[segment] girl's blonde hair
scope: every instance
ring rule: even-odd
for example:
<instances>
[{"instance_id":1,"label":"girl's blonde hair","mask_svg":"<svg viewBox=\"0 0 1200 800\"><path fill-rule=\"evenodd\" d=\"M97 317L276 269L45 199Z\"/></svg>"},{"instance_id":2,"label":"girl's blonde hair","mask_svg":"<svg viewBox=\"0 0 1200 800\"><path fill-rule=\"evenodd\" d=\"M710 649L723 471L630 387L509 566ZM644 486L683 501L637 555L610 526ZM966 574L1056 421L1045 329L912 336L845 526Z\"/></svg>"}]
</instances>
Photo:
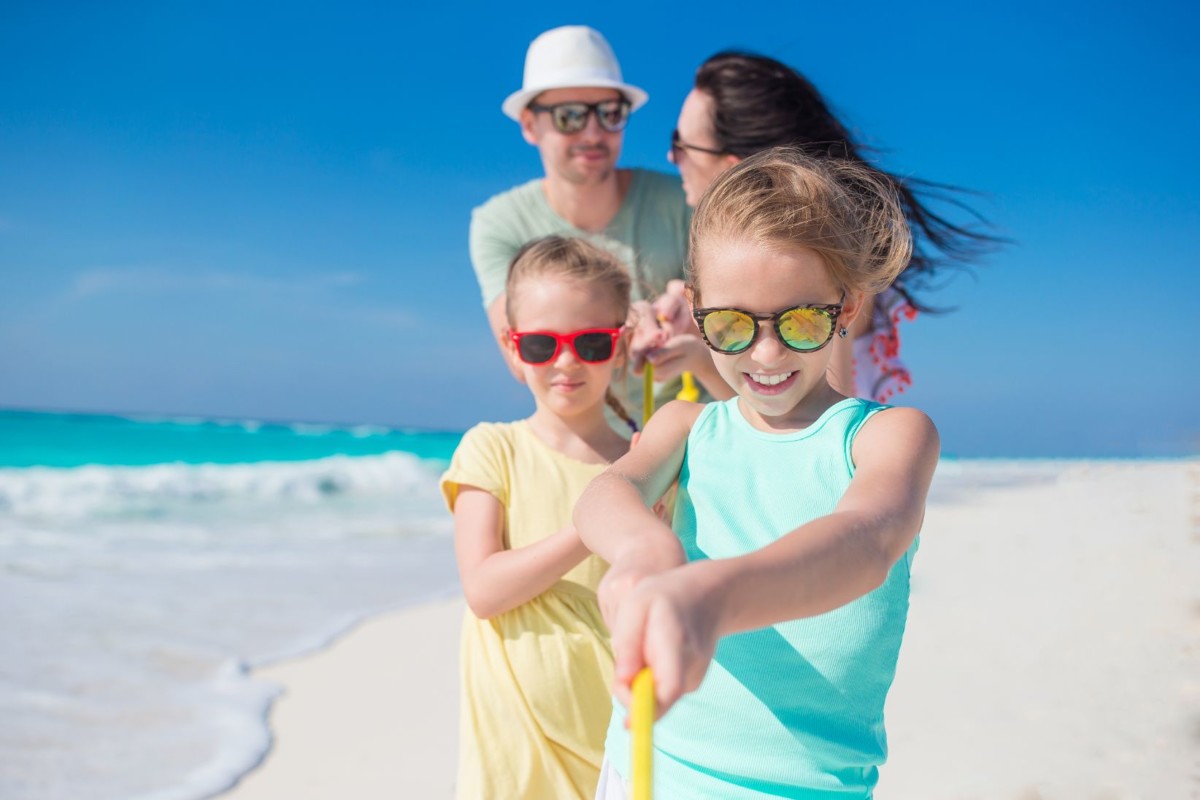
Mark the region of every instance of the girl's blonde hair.
<instances>
[{"instance_id":1,"label":"girl's blonde hair","mask_svg":"<svg viewBox=\"0 0 1200 800\"><path fill-rule=\"evenodd\" d=\"M704 195L695 212L690 232L688 282L698 298L700 286L697 264L706 247L715 241L746 240L767 248L806 247L820 254L835 282L845 290L876 294L889 286L908 264L912 253L912 239L899 199L890 185L869 167L852 161L814 158L793 147L775 147L750 156L719 176Z\"/></svg>"},{"instance_id":2,"label":"girl's blonde hair","mask_svg":"<svg viewBox=\"0 0 1200 800\"><path fill-rule=\"evenodd\" d=\"M611 294L615 316L614 322L621 326L628 316L630 305L631 279L628 271L618 258L605 250L582 239L558 236L548 236L528 242L518 251L510 265L506 285L506 316L510 327L516 327L516 313L521 285L528 280L547 277L581 282L603 287ZM610 387L606 393L606 402L618 416L636 431L636 424Z\"/></svg>"}]
</instances>

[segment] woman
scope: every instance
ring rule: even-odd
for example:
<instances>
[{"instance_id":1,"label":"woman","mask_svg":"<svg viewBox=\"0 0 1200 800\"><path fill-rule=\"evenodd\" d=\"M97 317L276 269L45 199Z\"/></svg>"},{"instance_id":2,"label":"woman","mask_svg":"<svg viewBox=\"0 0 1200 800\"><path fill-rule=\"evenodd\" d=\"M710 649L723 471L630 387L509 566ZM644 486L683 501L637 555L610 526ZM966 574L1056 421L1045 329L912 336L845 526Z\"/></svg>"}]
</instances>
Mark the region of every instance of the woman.
<instances>
[{"instance_id":1,"label":"woman","mask_svg":"<svg viewBox=\"0 0 1200 800\"><path fill-rule=\"evenodd\" d=\"M743 52L725 51L712 56L698 68L693 89L685 99L672 140L669 159L679 167L688 204L694 207L710 183L722 172L750 155L781 144L797 147L810 155L867 163L861 154L866 148L855 142L814 86L795 70L771 58ZM910 374L899 358L898 322L930 309L915 298L914 291L926 288L939 265L968 262L999 239L955 224L929 209L918 197L918 192L957 190L952 187L893 175L868 164L872 170L898 193L906 217L914 232L913 258L894 286L876 297L851 329L852 347L839 346L831 369L831 379L842 392L883 402L912 383Z\"/></svg>"}]
</instances>

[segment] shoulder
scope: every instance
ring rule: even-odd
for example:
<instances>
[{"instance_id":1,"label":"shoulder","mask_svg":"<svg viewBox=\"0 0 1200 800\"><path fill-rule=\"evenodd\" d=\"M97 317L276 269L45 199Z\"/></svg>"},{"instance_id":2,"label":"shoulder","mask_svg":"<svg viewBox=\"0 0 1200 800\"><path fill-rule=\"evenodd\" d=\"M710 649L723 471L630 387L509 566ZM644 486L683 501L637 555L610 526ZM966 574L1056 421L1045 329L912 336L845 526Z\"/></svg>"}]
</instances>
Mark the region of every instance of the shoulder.
<instances>
[{"instance_id":1,"label":"shoulder","mask_svg":"<svg viewBox=\"0 0 1200 800\"><path fill-rule=\"evenodd\" d=\"M647 436L654 428L656 438L667 436L674 438L681 436L685 438L700 416L710 405L682 400L672 400L664 405L655 412L646 426Z\"/></svg>"},{"instance_id":2,"label":"shoulder","mask_svg":"<svg viewBox=\"0 0 1200 800\"><path fill-rule=\"evenodd\" d=\"M514 439L520 429L520 423L480 423L465 433L454 453L449 466L441 477L440 486L448 508L453 510L461 487L468 486L480 489L494 495L503 506L508 504L511 487L511 476L514 460Z\"/></svg>"},{"instance_id":3,"label":"shoulder","mask_svg":"<svg viewBox=\"0 0 1200 800\"><path fill-rule=\"evenodd\" d=\"M534 201L540 194L541 178L536 178L494 195L482 204L474 208L472 214L473 220L487 220L509 213L512 209L526 205Z\"/></svg>"},{"instance_id":4,"label":"shoulder","mask_svg":"<svg viewBox=\"0 0 1200 800\"><path fill-rule=\"evenodd\" d=\"M463 436L456 450L456 456L460 453L467 454L483 452L496 452L512 449L520 433L520 422L499 423L495 422L484 422L476 425L467 431Z\"/></svg>"},{"instance_id":5,"label":"shoulder","mask_svg":"<svg viewBox=\"0 0 1200 800\"><path fill-rule=\"evenodd\" d=\"M664 414L667 418L690 425L708 408L709 404L684 400L672 400L662 406L656 414Z\"/></svg>"},{"instance_id":6,"label":"shoulder","mask_svg":"<svg viewBox=\"0 0 1200 800\"><path fill-rule=\"evenodd\" d=\"M940 436L932 420L922 411L909 407L888 406L864 401L868 415L858 432L853 445L854 462L859 465L876 459L914 461L936 460L940 452Z\"/></svg>"},{"instance_id":7,"label":"shoulder","mask_svg":"<svg viewBox=\"0 0 1200 800\"><path fill-rule=\"evenodd\" d=\"M631 171L633 176L633 185L637 186L641 192L653 197L671 200L678 200L686 204L681 180L679 176L657 171L634 167Z\"/></svg>"}]
</instances>

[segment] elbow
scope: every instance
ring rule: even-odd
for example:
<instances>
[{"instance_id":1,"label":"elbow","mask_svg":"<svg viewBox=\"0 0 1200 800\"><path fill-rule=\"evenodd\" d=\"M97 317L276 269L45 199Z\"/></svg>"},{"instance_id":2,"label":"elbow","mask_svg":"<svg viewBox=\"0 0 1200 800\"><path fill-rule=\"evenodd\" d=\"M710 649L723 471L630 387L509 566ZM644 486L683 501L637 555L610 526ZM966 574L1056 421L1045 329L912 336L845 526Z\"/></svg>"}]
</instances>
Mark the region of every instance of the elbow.
<instances>
[{"instance_id":1,"label":"elbow","mask_svg":"<svg viewBox=\"0 0 1200 800\"><path fill-rule=\"evenodd\" d=\"M895 535L883 537L877 541L872 553L870 575L872 590L881 586L887 579L896 563L904 558L915 537L914 535Z\"/></svg>"},{"instance_id":2,"label":"elbow","mask_svg":"<svg viewBox=\"0 0 1200 800\"><path fill-rule=\"evenodd\" d=\"M875 555L867 572L867 592L873 591L881 587L886 581L893 565L897 559L893 558L888 550L881 549Z\"/></svg>"},{"instance_id":3,"label":"elbow","mask_svg":"<svg viewBox=\"0 0 1200 800\"><path fill-rule=\"evenodd\" d=\"M497 599L484 592L472 591L464 587L464 594L467 605L472 614L480 620L488 620L502 613L507 610Z\"/></svg>"}]
</instances>

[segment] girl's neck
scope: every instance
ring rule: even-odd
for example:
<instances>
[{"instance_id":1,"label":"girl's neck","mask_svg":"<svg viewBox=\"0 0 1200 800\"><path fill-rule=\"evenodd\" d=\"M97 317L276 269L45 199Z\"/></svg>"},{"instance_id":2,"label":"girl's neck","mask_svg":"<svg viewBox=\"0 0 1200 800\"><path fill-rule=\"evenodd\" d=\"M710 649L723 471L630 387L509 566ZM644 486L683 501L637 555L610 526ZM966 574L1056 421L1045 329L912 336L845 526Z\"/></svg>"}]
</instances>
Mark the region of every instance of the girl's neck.
<instances>
[{"instance_id":1,"label":"girl's neck","mask_svg":"<svg viewBox=\"0 0 1200 800\"><path fill-rule=\"evenodd\" d=\"M763 416L743 398L739 397L737 401L738 410L746 421L754 428L768 433L783 434L793 433L805 429L817 421L829 408L846 399L846 396L837 391L826 382L823 382L786 414L776 417Z\"/></svg>"},{"instance_id":2,"label":"girl's neck","mask_svg":"<svg viewBox=\"0 0 1200 800\"><path fill-rule=\"evenodd\" d=\"M532 416L527 419L527 423L534 434L549 447L571 458L588 463L610 463L628 451L628 442L612 429L605 417L602 408L593 413L564 417L539 407Z\"/></svg>"}]
</instances>

